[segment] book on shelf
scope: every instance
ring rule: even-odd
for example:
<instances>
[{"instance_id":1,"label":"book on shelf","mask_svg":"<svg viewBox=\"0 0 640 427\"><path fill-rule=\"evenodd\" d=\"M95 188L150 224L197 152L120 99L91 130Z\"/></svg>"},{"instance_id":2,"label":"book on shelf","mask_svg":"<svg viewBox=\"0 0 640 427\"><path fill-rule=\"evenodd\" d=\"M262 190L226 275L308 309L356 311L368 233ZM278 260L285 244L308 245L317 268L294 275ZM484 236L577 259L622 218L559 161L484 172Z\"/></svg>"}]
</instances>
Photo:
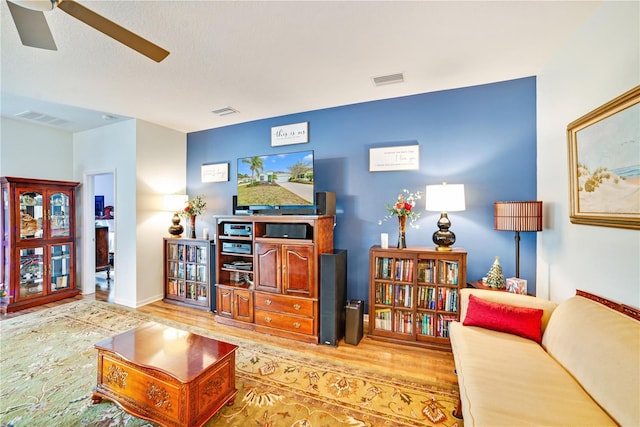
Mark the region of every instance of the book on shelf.
<instances>
[{"instance_id":1,"label":"book on shelf","mask_svg":"<svg viewBox=\"0 0 640 427\"><path fill-rule=\"evenodd\" d=\"M458 316L452 315L439 314L438 319L437 336L447 338L449 337L449 329L451 322L456 321Z\"/></svg>"},{"instance_id":2,"label":"book on shelf","mask_svg":"<svg viewBox=\"0 0 640 427\"><path fill-rule=\"evenodd\" d=\"M390 331L392 330L392 312L390 308L384 308L380 309L375 309L374 322L375 329L385 330Z\"/></svg>"},{"instance_id":3,"label":"book on shelf","mask_svg":"<svg viewBox=\"0 0 640 427\"><path fill-rule=\"evenodd\" d=\"M413 259L396 259L395 272L395 280L409 282L413 281Z\"/></svg>"},{"instance_id":4,"label":"book on shelf","mask_svg":"<svg viewBox=\"0 0 640 427\"><path fill-rule=\"evenodd\" d=\"M389 280L391 277L392 259L387 257L377 257L376 260L376 269L375 276L376 278Z\"/></svg>"},{"instance_id":5,"label":"book on shelf","mask_svg":"<svg viewBox=\"0 0 640 427\"><path fill-rule=\"evenodd\" d=\"M375 292L376 290L375 300L376 304L391 305L392 301L392 284L388 283L376 283Z\"/></svg>"},{"instance_id":6,"label":"book on shelf","mask_svg":"<svg viewBox=\"0 0 640 427\"><path fill-rule=\"evenodd\" d=\"M403 285L399 284L401 285L396 285L396 289L395 293L394 304L397 307L408 307L408 308L412 307L413 297L413 289L412 285L407 284Z\"/></svg>"},{"instance_id":7,"label":"book on shelf","mask_svg":"<svg viewBox=\"0 0 640 427\"><path fill-rule=\"evenodd\" d=\"M439 283L447 284L458 285L458 263L454 261L443 260L439 260L438 271L439 269Z\"/></svg>"},{"instance_id":8,"label":"book on shelf","mask_svg":"<svg viewBox=\"0 0 640 427\"><path fill-rule=\"evenodd\" d=\"M458 295L457 289L440 287L438 290L438 302L437 309L441 311L447 311L451 312L453 311L457 311Z\"/></svg>"},{"instance_id":9,"label":"book on shelf","mask_svg":"<svg viewBox=\"0 0 640 427\"><path fill-rule=\"evenodd\" d=\"M419 313L417 320L416 327L419 334L429 336L433 336L435 331L435 317L433 314L423 313Z\"/></svg>"},{"instance_id":10,"label":"book on shelf","mask_svg":"<svg viewBox=\"0 0 640 427\"><path fill-rule=\"evenodd\" d=\"M434 282L435 274L434 275L435 267L435 260L419 260L417 269L418 277L418 281L424 283L430 283Z\"/></svg>"},{"instance_id":11,"label":"book on shelf","mask_svg":"<svg viewBox=\"0 0 640 427\"><path fill-rule=\"evenodd\" d=\"M413 333L413 323L412 321L413 315L410 311L396 310L394 313L394 318L393 331L395 332L411 334Z\"/></svg>"},{"instance_id":12,"label":"book on shelf","mask_svg":"<svg viewBox=\"0 0 640 427\"><path fill-rule=\"evenodd\" d=\"M435 287L427 286L418 286L418 294L417 307L421 308L430 309L435 309L435 297L434 299L435 291Z\"/></svg>"}]
</instances>

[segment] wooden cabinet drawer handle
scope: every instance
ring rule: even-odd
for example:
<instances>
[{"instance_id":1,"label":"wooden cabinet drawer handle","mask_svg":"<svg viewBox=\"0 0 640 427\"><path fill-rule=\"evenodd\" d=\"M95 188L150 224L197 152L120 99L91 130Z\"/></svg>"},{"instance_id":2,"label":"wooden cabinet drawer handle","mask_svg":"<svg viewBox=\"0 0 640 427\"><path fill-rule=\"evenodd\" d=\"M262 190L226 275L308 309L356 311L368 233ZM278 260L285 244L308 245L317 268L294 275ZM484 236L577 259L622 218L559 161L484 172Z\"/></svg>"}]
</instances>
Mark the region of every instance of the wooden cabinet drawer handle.
<instances>
[{"instance_id":1,"label":"wooden cabinet drawer handle","mask_svg":"<svg viewBox=\"0 0 640 427\"><path fill-rule=\"evenodd\" d=\"M271 323L272 319L271 317L267 316L266 315L265 320L267 323Z\"/></svg>"},{"instance_id":2,"label":"wooden cabinet drawer handle","mask_svg":"<svg viewBox=\"0 0 640 427\"><path fill-rule=\"evenodd\" d=\"M296 310L300 310L301 308L300 304L294 304L293 307Z\"/></svg>"},{"instance_id":3,"label":"wooden cabinet drawer handle","mask_svg":"<svg viewBox=\"0 0 640 427\"><path fill-rule=\"evenodd\" d=\"M272 300L268 299L266 299L265 302L266 305L270 305L272 304Z\"/></svg>"},{"instance_id":4,"label":"wooden cabinet drawer handle","mask_svg":"<svg viewBox=\"0 0 640 427\"><path fill-rule=\"evenodd\" d=\"M298 322L294 322L293 324L294 328L299 329L301 326L302 325Z\"/></svg>"}]
</instances>

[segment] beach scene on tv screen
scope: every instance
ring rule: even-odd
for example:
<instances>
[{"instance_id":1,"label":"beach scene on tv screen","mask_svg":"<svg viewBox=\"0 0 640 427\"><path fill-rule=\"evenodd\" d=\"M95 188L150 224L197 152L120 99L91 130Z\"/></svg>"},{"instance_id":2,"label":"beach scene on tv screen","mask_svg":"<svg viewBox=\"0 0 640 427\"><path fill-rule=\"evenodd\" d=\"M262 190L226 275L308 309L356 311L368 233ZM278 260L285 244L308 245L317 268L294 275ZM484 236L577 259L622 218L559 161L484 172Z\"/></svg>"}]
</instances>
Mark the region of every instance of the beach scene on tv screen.
<instances>
[{"instance_id":1,"label":"beach scene on tv screen","mask_svg":"<svg viewBox=\"0 0 640 427\"><path fill-rule=\"evenodd\" d=\"M258 156L238 159L237 176L238 185L237 192L237 204L241 206L299 206L314 205L314 198L313 151L300 152Z\"/></svg>"}]
</instances>

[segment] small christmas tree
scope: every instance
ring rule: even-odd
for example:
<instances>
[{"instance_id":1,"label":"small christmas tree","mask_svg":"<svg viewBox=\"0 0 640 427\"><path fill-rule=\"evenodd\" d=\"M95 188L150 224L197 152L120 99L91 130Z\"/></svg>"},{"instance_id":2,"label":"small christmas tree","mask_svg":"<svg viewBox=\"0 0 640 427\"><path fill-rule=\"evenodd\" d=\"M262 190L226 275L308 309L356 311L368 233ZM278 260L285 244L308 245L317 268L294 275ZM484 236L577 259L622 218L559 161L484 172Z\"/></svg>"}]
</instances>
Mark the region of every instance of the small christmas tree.
<instances>
[{"instance_id":1,"label":"small christmas tree","mask_svg":"<svg viewBox=\"0 0 640 427\"><path fill-rule=\"evenodd\" d=\"M499 260L497 255L494 262L489 271L487 275L486 285L492 288L502 289L506 288L505 280Z\"/></svg>"}]
</instances>

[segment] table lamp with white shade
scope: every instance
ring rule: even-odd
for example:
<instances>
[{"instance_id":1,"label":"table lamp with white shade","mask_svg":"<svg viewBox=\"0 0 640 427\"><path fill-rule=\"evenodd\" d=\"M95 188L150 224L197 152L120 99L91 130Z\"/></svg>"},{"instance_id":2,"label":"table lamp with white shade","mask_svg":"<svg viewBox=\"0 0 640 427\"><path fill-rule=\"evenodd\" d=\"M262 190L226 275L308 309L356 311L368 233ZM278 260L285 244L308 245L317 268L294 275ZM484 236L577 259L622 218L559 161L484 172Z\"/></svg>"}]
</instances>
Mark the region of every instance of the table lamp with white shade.
<instances>
[{"instance_id":1,"label":"table lamp with white shade","mask_svg":"<svg viewBox=\"0 0 640 427\"><path fill-rule=\"evenodd\" d=\"M426 210L441 212L441 216L437 224L439 229L433 235L433 241L436 245L436 250L441 251L450 251L452 246L455 242L455 234L450 230L451 222L448 217L448 212L459 211L465 210L465 205L464 184L448 184L444 182L440 185L427 185L425 194L426 202Z\"/></svg>"}]
</instances>

